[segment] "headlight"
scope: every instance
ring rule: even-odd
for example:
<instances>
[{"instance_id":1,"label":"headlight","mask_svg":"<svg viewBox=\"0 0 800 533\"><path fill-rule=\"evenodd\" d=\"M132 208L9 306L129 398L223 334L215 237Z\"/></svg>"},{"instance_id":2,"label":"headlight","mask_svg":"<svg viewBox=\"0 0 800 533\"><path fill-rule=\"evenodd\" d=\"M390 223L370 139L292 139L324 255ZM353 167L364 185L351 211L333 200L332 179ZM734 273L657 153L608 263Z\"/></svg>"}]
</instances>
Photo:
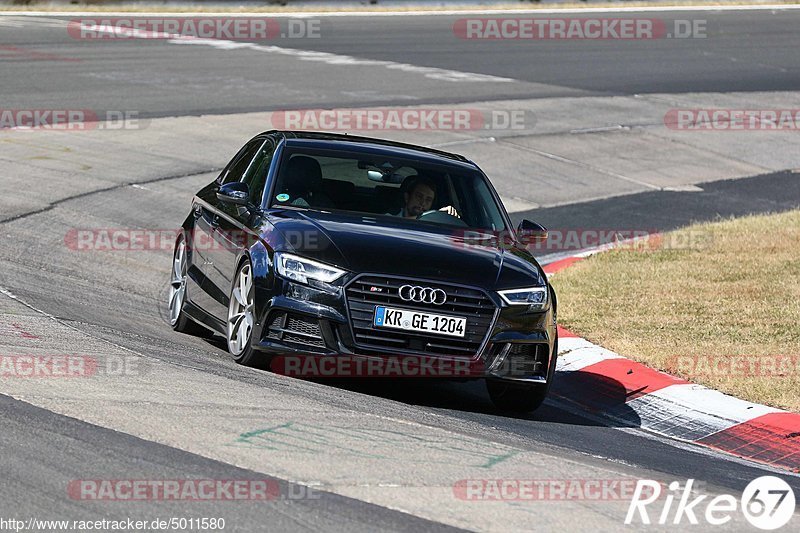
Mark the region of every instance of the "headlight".
<instances>
[{"instance_id":1,"label":"headlight","mask_svg":"<svg viewBox=\"0 0 800 533\"><path fill-rule=\"evenodd\" d=\"M345 274L345 271L329 265L291 254L277 252L275 255L275 263L277 272L281 277L302 283L308 283L308 280L315 280L327 283L331 283Z\"/></svg>"},{"instance_id":2,"label":"headlight","mask_svg":"<svg viewBox=\"0 0 800 533\"><path fill-rule=\"evenodd\" d=\"M502 299L509 305L527 305L531 306L531 310L544 310L547 306L549 298L549 291L547 287L533 287L527 288L498 291Z\"/></svg>"}]
</instances>

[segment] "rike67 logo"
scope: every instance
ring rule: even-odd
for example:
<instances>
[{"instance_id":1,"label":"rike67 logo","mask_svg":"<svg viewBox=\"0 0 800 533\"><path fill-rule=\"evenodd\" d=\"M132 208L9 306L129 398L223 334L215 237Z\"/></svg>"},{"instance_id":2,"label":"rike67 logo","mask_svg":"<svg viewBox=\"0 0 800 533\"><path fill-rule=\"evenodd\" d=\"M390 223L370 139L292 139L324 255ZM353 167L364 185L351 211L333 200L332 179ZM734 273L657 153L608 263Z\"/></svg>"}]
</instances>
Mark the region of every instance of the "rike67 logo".
<instances>
[{"instance_id":1,"label":"rike67 logo","mask_svg":"<svg viewBox=\"0 0 800 533\"><path fill-rule=\"evenodd\" d=\"M725 525L740 511L751 525L762 530L775 530L784 526L790 521L795 511L795 495L790 485L777 476L762 476L750 482L744 490L740 499L728 494L717 495L708 501L709 495L705 494L696 495L692 493L694 479L689 479L683 487L676 480L668 485L669 493L663 498L661 484L653 480L638 480L625 520L625 524L639 523L647 525L654 524L663 525L698 524L702 521L711 525Z\"/></svg>"}]
</instances>

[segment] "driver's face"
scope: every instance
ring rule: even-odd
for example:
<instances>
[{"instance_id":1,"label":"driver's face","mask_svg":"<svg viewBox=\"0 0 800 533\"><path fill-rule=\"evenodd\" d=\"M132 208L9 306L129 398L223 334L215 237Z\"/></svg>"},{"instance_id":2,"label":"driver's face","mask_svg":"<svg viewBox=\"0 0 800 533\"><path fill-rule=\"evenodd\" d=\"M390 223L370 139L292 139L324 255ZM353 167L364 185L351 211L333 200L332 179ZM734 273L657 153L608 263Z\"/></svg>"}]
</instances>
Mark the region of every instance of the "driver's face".
<instances>
[{"instance_id":1,"label":"driver's face","mask_svg":"<svg viewBox=\"0 0 800 533\"><path fill-rule=\"evenodd\" d=\"M430 210L434 200L435 193L429 186L422 184L418 184L409 192L405 193L405 202L406 200L405 215L406 218L415 218L424 212Z\"/></svg>"}]
</instances>

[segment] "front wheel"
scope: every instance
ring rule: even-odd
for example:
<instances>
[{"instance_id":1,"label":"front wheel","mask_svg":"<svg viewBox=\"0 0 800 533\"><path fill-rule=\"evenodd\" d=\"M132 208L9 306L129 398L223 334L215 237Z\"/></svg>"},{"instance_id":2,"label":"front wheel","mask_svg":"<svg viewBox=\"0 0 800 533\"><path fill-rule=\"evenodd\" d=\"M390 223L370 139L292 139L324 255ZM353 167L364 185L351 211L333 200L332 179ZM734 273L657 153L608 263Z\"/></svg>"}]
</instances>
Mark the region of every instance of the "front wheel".
<instances>
[{"instance_id":1,"label":"front wheel","mask_svg":"<svg viewBox=\"0 0 800 533\"><path fill-rule=\"evenodd\" d=\"M252 268L249 261L245 261L238 269L234 278L231 290L227 324L226 332L228 350L232 357L237 363L249 366L253 365L257 355L253 349L251 340L254 321L254 286Z\"/></svg>"}]
</instances>

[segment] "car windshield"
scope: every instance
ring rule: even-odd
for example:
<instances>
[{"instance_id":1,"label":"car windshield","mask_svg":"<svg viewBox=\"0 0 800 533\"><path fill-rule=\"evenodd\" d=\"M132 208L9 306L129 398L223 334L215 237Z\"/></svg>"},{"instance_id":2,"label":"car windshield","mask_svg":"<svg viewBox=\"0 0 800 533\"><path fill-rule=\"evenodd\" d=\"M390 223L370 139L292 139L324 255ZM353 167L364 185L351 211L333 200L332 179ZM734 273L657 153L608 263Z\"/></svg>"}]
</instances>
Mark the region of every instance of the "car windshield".
<instances>
[{"instance_id":1,"label":"car windshield","mask_svg":"<svg viewBox=\"0 0 800 533\"><path fill-rule=\"evenodd\" d=\"M377 216L395 217L418 222L499 231L507 229L501 209L491 191L486 179L480 172L457 165L437 164L399 157L333 150L290 148L285 152L271 200L271 208L288 207L333 211L344 211Z\"/></svg>"}]
</instances>

